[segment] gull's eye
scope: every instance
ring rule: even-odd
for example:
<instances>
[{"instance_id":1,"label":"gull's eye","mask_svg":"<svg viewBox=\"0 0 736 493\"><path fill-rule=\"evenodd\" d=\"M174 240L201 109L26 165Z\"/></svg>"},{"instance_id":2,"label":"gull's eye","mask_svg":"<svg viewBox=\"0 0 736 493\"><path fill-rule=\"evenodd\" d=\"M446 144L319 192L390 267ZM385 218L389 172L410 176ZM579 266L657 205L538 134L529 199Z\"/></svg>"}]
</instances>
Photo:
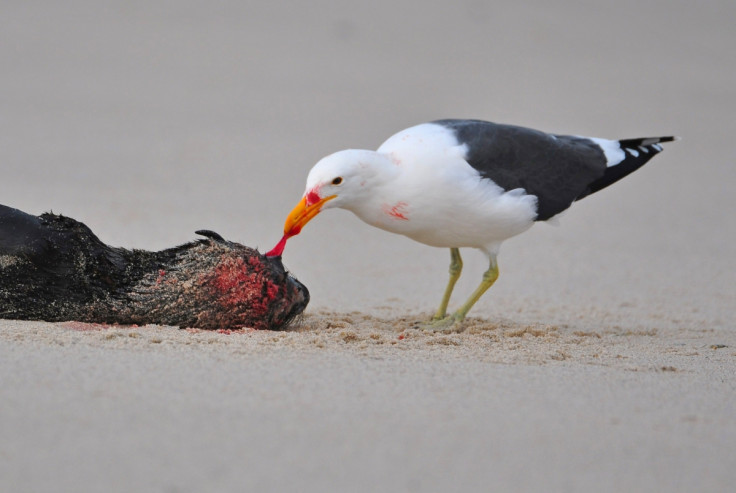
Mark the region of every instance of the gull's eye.
<instances>
[{"instance_id":1,"label":"gull's eye","mask_svg":"<svg viewBox=\"0 0 736 493\"><path fill-rule=\"evenodd\" d=\"M343 180L342 177L337 177L333 179L332 182L333 185L337 185L341 184Z\"/></svg>"}]
</instances>

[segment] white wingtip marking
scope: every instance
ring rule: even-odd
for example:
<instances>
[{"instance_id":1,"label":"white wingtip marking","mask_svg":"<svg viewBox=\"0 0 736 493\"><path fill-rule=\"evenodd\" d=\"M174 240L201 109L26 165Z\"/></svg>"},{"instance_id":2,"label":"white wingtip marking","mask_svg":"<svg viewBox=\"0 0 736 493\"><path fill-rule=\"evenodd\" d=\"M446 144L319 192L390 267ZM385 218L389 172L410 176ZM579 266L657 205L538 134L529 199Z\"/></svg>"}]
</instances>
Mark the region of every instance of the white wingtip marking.
<instances>
[{"instance_id":1,"label":"white wingtip marking","mask_svg":"<svg viewBox=\"0 0 736 493\"><path fill-rule=\"evenodd\" d=\"M618 141L596 138L587 138L591 141L598 145L603 152L607 162L607 167L614 166L620 163L626 158L626 154L620 145Z\"/></svg>"},{"instance_id":2,"label":"white wingtip marking","mask_svg":"<svg viewBox=\"0 0 736 493\"><path fill-rule=\"evenodd\" d=\"M629 153L635 158L639 156L639 152L633 149L629 148L625 148L624 150Z\"/></svg>"}]
</instances>

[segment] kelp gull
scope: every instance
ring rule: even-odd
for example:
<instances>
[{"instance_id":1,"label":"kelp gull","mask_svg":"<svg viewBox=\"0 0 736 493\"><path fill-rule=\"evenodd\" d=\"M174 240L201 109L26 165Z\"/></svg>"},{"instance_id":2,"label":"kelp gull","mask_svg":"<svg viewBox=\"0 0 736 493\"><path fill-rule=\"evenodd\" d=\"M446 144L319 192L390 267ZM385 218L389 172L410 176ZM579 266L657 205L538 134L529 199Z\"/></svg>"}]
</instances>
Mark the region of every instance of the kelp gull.
<instances>
[{"instance_id":1,"label":"kelp gull","mask_svg":"<svg viewBox=\"0 0 736 493\"><path fill-rule=\"evenodd\" d=\"M497 255L502 242L527 230L537 221L545 221L570 207L572 203L604 188L639 168L662 150L661 143L677 140L672 136L617 140L551 134L523 127L473 120L446 119L418 125L394 134L375 151L350 149L337 152L320 160L309 173L304 197L287 217L282 240L266 255L281 256L288 238L299 233L304 225L322 210L339 207L351 211L368 224L395 233L401 234L427 245L451 248L450 279L440 305L432 319L441 323L460 321L498 277ZM490 265L478 287L461 307L449 317L445 314L451 293L462 269L460 247L478 248L487 255Z\"/></svg>"}]
</instances>

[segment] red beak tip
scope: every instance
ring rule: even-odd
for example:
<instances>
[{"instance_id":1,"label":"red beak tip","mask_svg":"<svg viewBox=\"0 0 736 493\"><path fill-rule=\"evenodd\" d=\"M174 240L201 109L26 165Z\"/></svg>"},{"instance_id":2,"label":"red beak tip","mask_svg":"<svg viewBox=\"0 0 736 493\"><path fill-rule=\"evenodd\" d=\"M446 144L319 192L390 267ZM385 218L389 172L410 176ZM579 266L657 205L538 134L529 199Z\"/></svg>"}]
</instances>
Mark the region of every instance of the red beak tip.
<instances>
[{"instance_id":1,"label":"red beak tip","mask_svg":"<svg viewBox=\"0 0 736 493\"><path fill-rule=\"evenodd\" d=\"M281 257L285 248L286 242L289 236L284 235L275 247L265 254L266 257Z\"/></svg>"}]
</instances>

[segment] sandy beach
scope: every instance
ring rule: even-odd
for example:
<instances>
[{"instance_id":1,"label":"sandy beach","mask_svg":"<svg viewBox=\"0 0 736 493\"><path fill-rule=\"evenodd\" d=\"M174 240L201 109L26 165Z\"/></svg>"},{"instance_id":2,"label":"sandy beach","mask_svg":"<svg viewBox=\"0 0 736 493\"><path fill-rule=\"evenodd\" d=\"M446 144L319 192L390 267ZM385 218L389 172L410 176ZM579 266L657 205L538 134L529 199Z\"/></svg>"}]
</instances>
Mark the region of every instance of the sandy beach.
<instances>
[{"instance_id":1,"label":"sandy beach","mask_svg":"<svg viewBox=\"0 0 736 493\"><path fill-rule=\"evenodd\" d=\"M616 1L590 5L568 0L561 3L393 2L353 5L230 2L72 3L10 2L0 17L0 163L0 203L36 214L49 210L83 220L107 244L158 250L194 239L194 230L207 229L265 252L278 241L285 216L302 195L308 169L322 156L343 148L376 148L388 135L413 124L446 117L487 119L561 133L620 138L674 134L682 137L635 174L571 207L555 225L541 224L502 245L499 278L462 327L443 333L420 328L439 302L447 275L449 253L374 229L343 210L324 212L288 244L283 263L311 290L312 303L289 331L208 332L156 326L130 327L0 320L0 491L688 491L731 491L736 480L736 193L735 123L736 105L736 5L726 1L686 3ZM468 250L451 309L473 290L486 266L482 254Z\"/></svg>"}]
</instances>

